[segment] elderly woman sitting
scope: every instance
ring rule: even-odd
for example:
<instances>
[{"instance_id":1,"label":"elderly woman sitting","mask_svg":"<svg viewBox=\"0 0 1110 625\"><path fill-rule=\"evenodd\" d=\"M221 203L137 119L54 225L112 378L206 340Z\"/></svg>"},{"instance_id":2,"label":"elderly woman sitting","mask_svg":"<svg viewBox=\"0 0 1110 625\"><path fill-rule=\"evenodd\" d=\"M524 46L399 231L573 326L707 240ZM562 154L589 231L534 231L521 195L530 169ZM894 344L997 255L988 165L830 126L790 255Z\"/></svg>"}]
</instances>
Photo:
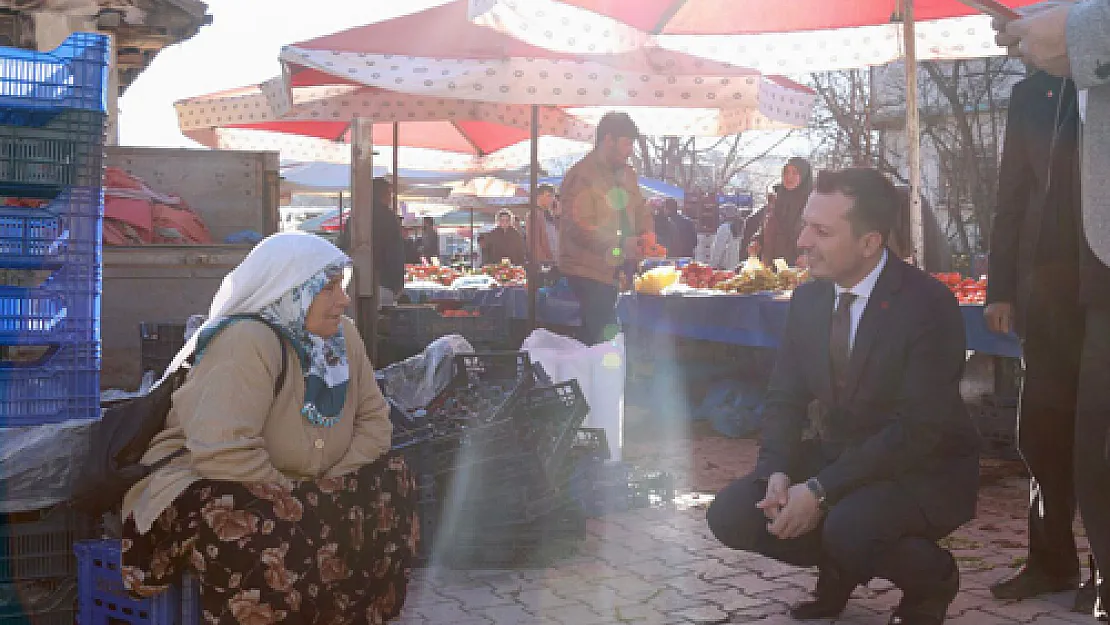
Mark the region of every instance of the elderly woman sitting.
<instances>
[{"instance_id":1,"label":"elderly woman sitting","mask_svg":"<svg viewBox=\"0 0 1110 625\"><path fill-rule=\"evenodd\" d=\"M351 260L328 241L308 234L284 233L266 238L226 277L211 306L209 319L176 357L169 371L195 353L195 363L184 384L176 391L164 431L155 438L143 461L149 464L184 449L180 456L135 486L124 499L123 577L131 593L151 595L174 583L183 568L194 570L200 582L202 619L209 624L322 623L379 623L398 615L404 601L416 536L414 482L403 460L389 452L391 435L388 407L378 387L360 334L343 313L350 300L345 291ZM274 395L285 350L288 355L285 381ZM243 316L257 315L276 328L281 337L264 322Z\"/></svg>"}]
</instances>

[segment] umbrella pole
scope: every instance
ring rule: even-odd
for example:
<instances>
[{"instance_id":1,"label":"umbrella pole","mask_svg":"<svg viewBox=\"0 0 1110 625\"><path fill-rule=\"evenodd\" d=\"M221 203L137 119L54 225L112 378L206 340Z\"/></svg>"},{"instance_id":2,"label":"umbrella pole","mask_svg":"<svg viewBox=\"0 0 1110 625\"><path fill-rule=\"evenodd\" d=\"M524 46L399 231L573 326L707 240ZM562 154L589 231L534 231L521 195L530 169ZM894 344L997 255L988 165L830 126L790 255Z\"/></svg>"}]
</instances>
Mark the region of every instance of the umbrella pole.
<instances>
[{"instance_id":1,"label":"umbrella pole","mask_svg":"<svg viewBox=\"0 0 1110 625\"><path fill-rule=\"evenodd\" d=\"M538 198L538 136L539 108L536 104L531 106L530 141L530 187L529 208L527 222L527 234L529 245L528 265L526 271L528 295L528 332L535 330L537 323L537 294L539 275L539 264L536 259L537 253L537 243L539 234L537 202Z\"/></svg>"},{"instance_id":2,"label":"umbrella pole","mask_svg":"<svg viewBox=\"0 0 1110 625\"><path fill-rule=\"evenodd\" d=\"M920 129L917 90L917 63L914 6L914 0L902 0L902 11L904 35L907 115L906 120L906 129L910 183L910 209L911 229L914 257L918 267L925 269L925 237L923 221L921 191L922 191Z\"/></svg>"},{"instance_id":3,"label":"umbrella pole","mask_svg":"<svg viewBox=\"0 0 1110 625\"><path fill-rule=\"evenodd\" d=\"M393 211L397 215L399 206L399 178L398 169L399 157L398 153L399 141L399 122L393 122L393 131L392 138L393 142L392 161L392 185L394 190L393 199Z\"/></svg>"},{"instance_id":4,"label":"umbrella pole","mask_svg":"<svg viewBox=\"0 0 1110 625\"><path fill-rule=\"evenodd\" d=\"M475 255L475 242L476 236L474 222L474 202L471 202L469 212L470 244L470 253L469 264L472 269L476 269L477 265Z\"/></svg>"},{"instance_id":5,"label":"umbrella pole","mask_svg":"<svg viewBox=\"0 0 1110 625\"><path fill-rule=\"evenodd\" d=\"M355 118L352 124L351 161L351 197L352 207L350 219L351 235L351 248L350 253L355 269L355 297L354 302L357 322L372 363L376 361L379 294L378 288L379 282L378 269L374 261L373 238L373 126L370 120Z\"/></svg>"}]
</instances>

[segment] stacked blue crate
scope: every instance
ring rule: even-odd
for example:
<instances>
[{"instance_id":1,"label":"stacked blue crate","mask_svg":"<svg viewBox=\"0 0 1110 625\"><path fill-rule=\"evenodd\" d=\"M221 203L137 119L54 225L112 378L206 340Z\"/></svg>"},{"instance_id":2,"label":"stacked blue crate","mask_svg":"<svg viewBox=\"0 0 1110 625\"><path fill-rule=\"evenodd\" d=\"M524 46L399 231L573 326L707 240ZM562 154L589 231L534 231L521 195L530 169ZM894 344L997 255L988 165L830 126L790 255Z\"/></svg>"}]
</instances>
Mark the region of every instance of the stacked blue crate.
<instances>
[{"instance_id":1,"label":"stacked blue crate","mask_svg":"<svg viewBox=\"0 0 1110 625\"><path fill-rule=\"evenodd\" d=\"M181 582L152 597L141 599L132 598L123 585L121 567L121 546L119 540L105 539L78 542L74 547L78 565L78 622L82 625L200 625L199 585L191 573L184 573Z\"/></svg>"},{"instance_id":2,"label":"stacked blue crate","mask_svg":"<svg viewBox=\"0 0 1110 625\"><path fill-rule=\"evenodd\" d=\"M95 419L99 413L101 258L103 206L102 174L110 46L106 36L76 32L52 53L0 48L0 428L48 424L74 419Z\"/></svg>"}]
</instances>

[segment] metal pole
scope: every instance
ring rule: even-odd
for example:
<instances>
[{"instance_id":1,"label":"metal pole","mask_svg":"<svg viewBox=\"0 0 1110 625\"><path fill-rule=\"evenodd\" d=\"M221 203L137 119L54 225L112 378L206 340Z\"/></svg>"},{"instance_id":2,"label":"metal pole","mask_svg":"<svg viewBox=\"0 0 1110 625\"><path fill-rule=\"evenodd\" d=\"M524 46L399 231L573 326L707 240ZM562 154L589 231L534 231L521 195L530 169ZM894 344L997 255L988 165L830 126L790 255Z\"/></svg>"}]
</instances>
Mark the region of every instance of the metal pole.
<instances>
[{"instance_id":1,"label":"metal pole","mask_svg":"<svg viewBox=\"0 0 1110 625\"><path fill-rule=\"evenodd\" d=\"M351 135L351 200L352 206L350 219L351 235L351 249L349 253L353 261L355 269L354 289L355 293L354 303L357 323L372 362L376 362L379 294L378 290L379 280L373 249L373 124L368 120L357 118L352 122Z\"/></svg>"},{"instance_id":2,"label":"metal pole","mask_svg":"<svg viewBox=\"0 0 1110 625\"><path fill-rule=\"evenodd\" d=\"M539 235L537 202L538 198L538 138L539 108L536 104L531 106L530 138L531 142L530 157L530 198L527 224L528 228L527 233L529 244L528 266L526 271L528 294L528 332L531 333L537 326L537 297L539 274L539 264L536 259L537 249L537 240ZM536 228L536 232L531 231Z\"/></svg>"},{"instance_id":3,"label":"metal pole","mask_svg":"<svg viewBox=\"0 0 1110 625\"><path fill-rule=\"evenodd\" d=\"M392 163L392 185L394 190L393 199L393 212L398 215L399 203L399 176L398 172L399 166L399 122L394 122L392 138L393 142Z\"/></svg>"},{"instance_id":4,"label":"metal pole","mask_svg":"<svg viewBox=\"0 0 1110 625\"><path fill-rule=\"evenodd\" d=\"M917 64L914 7L914 0L902 0L903 17L906 88L906 130L910 184L911 235L914 251L914 258L918 266L925 269L925 237L923 221L921 193L922 189L920 132L917 90Z\"/></svg>"}]
</instances>

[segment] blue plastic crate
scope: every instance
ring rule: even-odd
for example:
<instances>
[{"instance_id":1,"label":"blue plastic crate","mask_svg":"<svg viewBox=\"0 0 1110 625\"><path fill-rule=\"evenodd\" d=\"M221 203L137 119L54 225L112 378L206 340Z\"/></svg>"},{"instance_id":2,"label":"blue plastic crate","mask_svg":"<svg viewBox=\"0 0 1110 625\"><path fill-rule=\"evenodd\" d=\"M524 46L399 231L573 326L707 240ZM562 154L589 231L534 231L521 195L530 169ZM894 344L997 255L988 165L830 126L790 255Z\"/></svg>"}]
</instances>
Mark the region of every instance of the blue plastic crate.
<instances>
[{"instance_id":1,"label":"blue plastic crate","mask_svg":"<svg viewBox=\"0 0 1110 625\"><path fill-rule=\"evenodd\" d=\"M0 125L0 186L19 186L33 189L37 187L61 188L70 186L103 187L104 140L106 115L100 111L66 110L57 115L47 124L41 127L31 127L15 125Z\"/></svg>"},{"instance_id":2,"label":"blue plastic crate","mask_svg":"<svg viewBox=\"0 0 1110 625\"><path fill-rule=\"evenodd\" d=\"M0 124L38 126L48 123L59 112L66 109L79 109L104 113L107 109L108 73L110 45L108 36L92 33L73 33L53 52L42 52L12 48L0 48Z\"/></svg>"},{"instance_id":3,"label":"blue plastic crate","mask_svg":"<svg viewBox=\"0 0 1110 625\"><path fill-rule=\"evenodd\" d=\"M100 264L89 266L70 265L56 271L40 285L34 288L0 286L0 345L30 344L39 345L99 340L100 297L101 293Z\"/></svg>"},{"instance_id":4,"label":"blue plastic crate","mask_svg":"<svg viewBox=\"0 0 1110 625\"><path fill-rule=\"evenodd\" d=\"M99 344L90 342L82 344L71 343L62 345L30 346L0 346L0 428L29 426L63 422L78 419L83 420L96 419L100 417L99 372L101 355ZM32 352L27 361L21 357L23 352Z\"/></svg>"},{"instance_id":5,"label":"blue plastic crate","mask_svg":"<svg viewBox=\"0 0 1110 625\"><path fill-rule=\"evenodd\" d=\"M47 268L59 268L67 264L97 265L100 261L102 248L103 193L101 188L67 188L54 199L37 208L0 205L0 268L14 269ZM4 280L0 276L0 285L5 285Z\"/></svg>"},{"instance_id":6,"label":"blue plastic crate","mask_svg":"<svg viewBox=\"0 0 1110 625\"><path fill-rule=\"evenodd\" d=\"M126 591L122 581L120 544L118 540L96 540L77 543L74 548L78 562L78 622L82 625L108 625L112 624L147 625L195 625L182 622L182 588L173 585L165 592L151 598L139 600L132 598ZM192 612L197 613L194 606Z\"/></svg>"}]
</instances>

